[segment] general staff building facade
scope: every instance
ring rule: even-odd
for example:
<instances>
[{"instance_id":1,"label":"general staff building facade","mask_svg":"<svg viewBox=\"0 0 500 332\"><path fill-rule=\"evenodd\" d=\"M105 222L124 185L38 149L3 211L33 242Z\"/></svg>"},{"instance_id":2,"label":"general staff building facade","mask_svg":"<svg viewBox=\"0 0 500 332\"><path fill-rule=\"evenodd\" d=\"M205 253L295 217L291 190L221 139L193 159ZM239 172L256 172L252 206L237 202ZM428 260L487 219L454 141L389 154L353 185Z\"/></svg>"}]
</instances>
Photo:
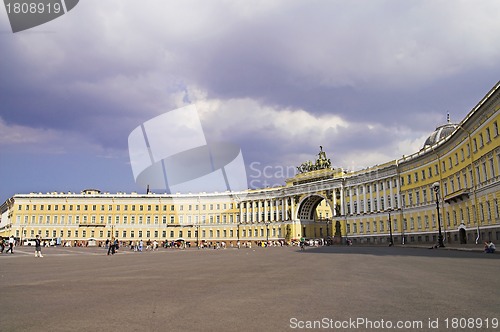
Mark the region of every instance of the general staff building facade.
<instances>
[{"instance_id":1,"label":"general staff building facade","mask_svg":"<svg viewBox=\"0 0 500 332\"><path fill-rule=\"evenodd\" d=\"M352 172L333 167L322 150L315 161L298 167L298 173L283 186L237 192L185 194L131 193L104 193L94 189L85 190L80 193L42 193L16 194L5 201L0 207L0 235L6 237L12 235L20 240L40 235L44 238L55 238L65 241L85 243L90 240L101 242L114 237L122 241L155 240L162 242L179 240L189 242L193 245L209 242L226 242L295 241L301 237L326 239L331 243L381 244L435 244L440 233L445 242L456 245L479 244L487 240L500 241L499 189L500 185L500 144L499 121L500 98L499 81L459 124L447 123L437 128L429 137L420 151L383 164Z\"/></svg>"}]
</instances>

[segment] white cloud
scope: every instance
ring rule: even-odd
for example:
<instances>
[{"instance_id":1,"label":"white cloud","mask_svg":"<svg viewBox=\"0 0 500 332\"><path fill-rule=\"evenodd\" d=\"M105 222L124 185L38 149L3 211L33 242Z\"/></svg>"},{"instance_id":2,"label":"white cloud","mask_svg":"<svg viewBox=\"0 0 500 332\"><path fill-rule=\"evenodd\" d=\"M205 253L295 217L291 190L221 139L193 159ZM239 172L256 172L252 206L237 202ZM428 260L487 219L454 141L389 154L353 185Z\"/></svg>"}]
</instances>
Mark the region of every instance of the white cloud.
<instances>
[{"instance_id":1,"label":"white cloud","mask_svg":"<svg viewBox=\"0 0 500 332\"><path fill-rule=\"evenodd\" d=\"M0 146L24 145L25 144L37 144L50 142L57 138L57 132L53 130L40 128L35 128L19 125L8 125L0 116Z\"/></svg>"}]
</instances>

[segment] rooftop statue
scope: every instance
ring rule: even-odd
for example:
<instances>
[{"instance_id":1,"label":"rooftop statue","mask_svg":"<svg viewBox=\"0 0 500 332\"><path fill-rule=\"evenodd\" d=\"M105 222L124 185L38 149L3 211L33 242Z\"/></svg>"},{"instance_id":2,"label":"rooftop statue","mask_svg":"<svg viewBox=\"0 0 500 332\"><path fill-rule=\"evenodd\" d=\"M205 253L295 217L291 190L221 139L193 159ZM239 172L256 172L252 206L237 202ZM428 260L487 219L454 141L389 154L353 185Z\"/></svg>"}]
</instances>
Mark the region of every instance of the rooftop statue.
<instances>
[{"instance_id":1,"label":"rooftop statue","mask_svg":"<svg viewBox=\"0 0 500 332\"><path fill-rule=\"evenodd\" d=\"M320 146L320 150L318 154L318 158L316 159L314 163L310 161L307 161L303 163L299 166L297 168L298 174L303 173L324 169L332 169L331 160L327 158L326 154L327 153L323 151L323 146Z\"/></svg>"}]
</instances>

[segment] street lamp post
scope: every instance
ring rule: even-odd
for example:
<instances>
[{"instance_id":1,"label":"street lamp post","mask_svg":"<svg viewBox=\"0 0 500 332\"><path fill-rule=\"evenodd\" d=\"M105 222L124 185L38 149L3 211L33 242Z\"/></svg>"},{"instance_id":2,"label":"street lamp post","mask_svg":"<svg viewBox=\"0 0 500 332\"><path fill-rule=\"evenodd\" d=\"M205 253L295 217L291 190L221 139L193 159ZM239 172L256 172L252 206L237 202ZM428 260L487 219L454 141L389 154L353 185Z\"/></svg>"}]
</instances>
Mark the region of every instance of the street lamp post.
<instances>
[{"instance_id":1,"label":"street lamp post","mask_svg":"<svg viewBox=\"0 0 500 332\"><path fill-rule=\"evenodd\" d=\"M388 219L389 225L390 237L390 241L389 246L393 246L394 244L393 238L392 227L391 214L392 208L390 208L386 211L388 211Z\"/></svg>"},{"instance_id":2,"label":"street lamp post","mask_svg":"<svg viewBox=\"0 0 500 332\"><path fill-rule=\"evenodd\" d=\"M266 228L266 246L268 245L269 241L269 226L270 222L268 221L265 222Z\"/></svg>"},{"instance_id":3,"label":"street lamp post","mask_svg":"<svg viewBox=\"0 0 500 332\"><path fill-rule=\"evenodd\" d=\"M330 243L329 241L330 241L329 225L330 221L331 220L327 219L326 224L326 237L327 245L331 244Z\"/></svg>"},{"instance_id":4,"label":"street lamp post","mask_svg":"<svg viewBox=\"0 0 500 332\"><path fill-rule=\"evenodd\" d=\"M239 250L240 246L240 229L241 221L238 220L237 227L237 247Z\"/></svg>"},{"instance_id":5,"label":"street lamp post","mask_svg":"<svg viewBox=\"0 0 500 332\"><path fill-rule=\"evenodd\" d=\"M436 182L432 185L432 189L435 191L436 203L437 212L438 226L438 247L445 247L444 243L443 242L443 238L441 230L441 220L439 206L439 192L440 184L437 182Z\"/></svg>"}]
</instances>

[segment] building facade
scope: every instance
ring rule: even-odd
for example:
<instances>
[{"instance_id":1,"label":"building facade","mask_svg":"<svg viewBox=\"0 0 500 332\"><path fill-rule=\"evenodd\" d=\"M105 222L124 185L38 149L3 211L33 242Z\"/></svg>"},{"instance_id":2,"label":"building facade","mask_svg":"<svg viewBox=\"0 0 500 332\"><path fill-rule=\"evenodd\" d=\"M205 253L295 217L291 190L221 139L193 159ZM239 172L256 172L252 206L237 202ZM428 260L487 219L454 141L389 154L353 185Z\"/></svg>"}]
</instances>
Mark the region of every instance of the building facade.
<instances>
[{"instance_id":1,"label":"building facade","mask_svg":"<svg viewBox=\"0 0 500 332\"><path fill-rule=\"evenodd\" d=\"M80 193L43 193L15 194L1 205L0 236L13 235L20 240L37 236L82 243L92 239L102 242L113 237L125 241L147 240L168 241L183 240L193 245L209 242L227 242L293 241L302 237L328 239L334 243L344 243L348 240L361 244L418 244L437 243L440 232L445 243L457 245L479 244L487 240L500 241L499 189L500 185L500 135L499 131L500 87L499 81L460 123L440 126L429 137L421 150L409 156L352 173L333 167L321 148L315 163L305 163L298 168L298 174L287 180L285 186L237 192L186 194L170 194L104 193L94 189L85 190Z\"/></svg>"}]
</instances>

